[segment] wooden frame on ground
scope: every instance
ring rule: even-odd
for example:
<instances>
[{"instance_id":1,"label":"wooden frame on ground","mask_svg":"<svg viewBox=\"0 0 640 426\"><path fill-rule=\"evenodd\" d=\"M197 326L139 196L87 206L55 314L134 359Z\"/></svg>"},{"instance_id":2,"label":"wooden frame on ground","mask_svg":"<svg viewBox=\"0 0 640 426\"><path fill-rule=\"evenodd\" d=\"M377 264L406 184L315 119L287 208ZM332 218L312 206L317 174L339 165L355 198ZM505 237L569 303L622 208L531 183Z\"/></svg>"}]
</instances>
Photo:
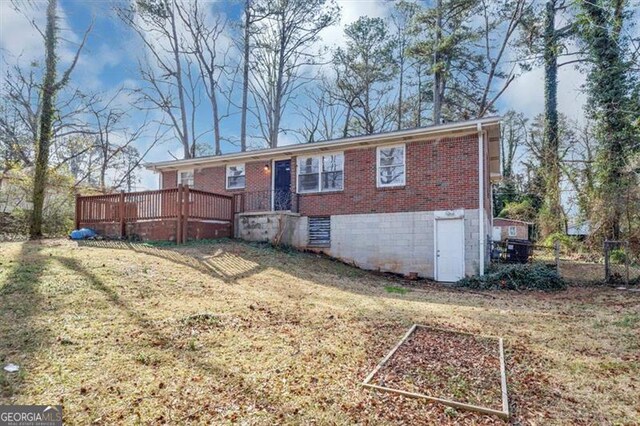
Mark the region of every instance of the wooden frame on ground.
<instances>
[{"instance_id":1,"label":"wooden frame on ground","mask_svg":"<svg viewBox=\"0 0 640 426\"><path fill-rule=\"evenodd\" d=\"M432 402L437 402L452 407L476 412L486 414L495 415L505 419L510 417L507 390L505 360L504 356L503 339L499 337L479 335L454 330L450 330L416 324L414 324L396 345L380 362L369 374L362 383L363 387L401 395L412 398L423 399ZM370 382L378 371L382 368L402 345L415 331L419 327L438 331L498 340L499 352L501 380L502 410L498 410L431 396L424 394L405 391L372 384Z\"/></svg>"}]
</instances>

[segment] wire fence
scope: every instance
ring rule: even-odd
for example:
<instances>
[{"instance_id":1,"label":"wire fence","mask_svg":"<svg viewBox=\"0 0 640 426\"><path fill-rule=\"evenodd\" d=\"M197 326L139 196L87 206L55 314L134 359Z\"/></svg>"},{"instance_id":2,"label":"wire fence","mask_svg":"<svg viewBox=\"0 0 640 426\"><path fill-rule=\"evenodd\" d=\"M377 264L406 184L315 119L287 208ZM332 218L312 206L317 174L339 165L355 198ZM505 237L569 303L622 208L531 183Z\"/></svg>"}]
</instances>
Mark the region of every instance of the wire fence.
<instances>
[{"instance_id":1,"label":"wire fence","mask_svg":"<svg viewBox=\"0 0 640 426\"><path fill-rule=\"evenodd\" d=\"M558 243L553 246L547 246L534 244L528 241L518 240L505 240L503 241L492 241L492 247L491 256L494 262L502 263L543 264L549 267L559 269L560 261L560 247Z\"/></svg>"},{"instance_id":2,"label":"wire fence","mask_svg":"<svg viewBox=\"0 0 640 426\"><path fill-rule=\"evenodd\" d=\"M637 253L633 253L630 249L628 241L613 241L609 240L604 242L603 248L604 254L605 282L613 284L623 284L627 285L634 284L640 284L640 259Z\"/></svg>"},{"instance_id":3,"label":"wire fence","mask_svg":"<svg viewBox=\"0 0 640 426\"><path fill-rule=\"evenodd\" d=\"M491 258L494 263L542 264L550 268L554 268L561 277L570 282L578 284L601 283L632 286L640 285L640 256L632 251L627 241L605 241L602 252L584 251L563 246L557 241L551 246L541 245L521 240L491 241Z\"/></svg>"}]
</instances>

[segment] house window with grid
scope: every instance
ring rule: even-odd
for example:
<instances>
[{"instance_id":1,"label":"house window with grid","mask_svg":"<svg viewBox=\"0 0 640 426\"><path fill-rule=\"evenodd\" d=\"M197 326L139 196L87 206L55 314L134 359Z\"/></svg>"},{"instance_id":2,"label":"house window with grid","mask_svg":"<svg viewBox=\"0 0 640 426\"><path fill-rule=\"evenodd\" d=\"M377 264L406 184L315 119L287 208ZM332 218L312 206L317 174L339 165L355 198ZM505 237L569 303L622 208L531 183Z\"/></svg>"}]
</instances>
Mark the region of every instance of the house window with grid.
<instances>
[{"instance_id":1,"label":"house window with grid","mask_svg":"<svg viewBox=\"0 0 640 426\"><path fill-rule=\"evenodd\" d=\"M385 187L404 186L406 181L405 158L405 145L398 145L394 146L377 147L377 187Z\"/></svg>"},{"instance_id":2,"label":"house window with grid","mask_svg":"<svg viewBox=\"0 0 640 426\"><path fill-rule=\"evenodd\" d=\"M509 226L508 229L508 235L509 237L513 237L517 236L517 230L516 226Z\"/></svg>"},{"instance_id":3,"label":"house window with grid","mask_svg":"<svg viewBox=\"0 0 640 426\"><path fill-rule=\"evenodd\" d=\"M297 188L299 193L339 191L343 189L344 183L344 155L342 153L319 156L307 157L300 157L298 160L298 166L297 170L298 182Z\"/></svg>"},{"instance_id":4,"label":"house window with grid","mask_svg":"<svg viewBox=\"0 0 640 426\"><path fill-rule=\"evenodd\" d=\"M246 180L245 175L245 164L239 164L235 165L228 165L226 169L226 189L240 189L245 188L245 184Z\"/></svg>"},{"instance_id":5,"label":"house window with grid","mask_svg":"<svg viewBox=\"0 0 640 426\"><path fill-rule=\"evenodd\" d=\"M189 187L193 187L194 185L194 171L192 170L188 170L184 171L179 171L177 175L177 184L188 185Z\"/></svg>"}]
</instances>

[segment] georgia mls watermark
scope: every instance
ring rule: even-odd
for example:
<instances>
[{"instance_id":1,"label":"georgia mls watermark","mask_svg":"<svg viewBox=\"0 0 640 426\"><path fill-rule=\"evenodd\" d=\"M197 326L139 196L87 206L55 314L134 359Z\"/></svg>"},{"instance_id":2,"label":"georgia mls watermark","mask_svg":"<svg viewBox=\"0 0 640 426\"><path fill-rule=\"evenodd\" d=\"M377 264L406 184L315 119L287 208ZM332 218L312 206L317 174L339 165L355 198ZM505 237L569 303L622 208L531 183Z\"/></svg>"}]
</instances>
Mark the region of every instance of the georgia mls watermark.
<instances>
[{"instance_id":1,"label":"georgia mls watermark","mask_svg":"<svg viewBox=\"0 0 640 426\"><path fill-rule=\"evenodd\" d=\"M60 426L63 424L62 419L62 406L30 405L0 405L0 426Z\"/></svg>"}]
</instances>

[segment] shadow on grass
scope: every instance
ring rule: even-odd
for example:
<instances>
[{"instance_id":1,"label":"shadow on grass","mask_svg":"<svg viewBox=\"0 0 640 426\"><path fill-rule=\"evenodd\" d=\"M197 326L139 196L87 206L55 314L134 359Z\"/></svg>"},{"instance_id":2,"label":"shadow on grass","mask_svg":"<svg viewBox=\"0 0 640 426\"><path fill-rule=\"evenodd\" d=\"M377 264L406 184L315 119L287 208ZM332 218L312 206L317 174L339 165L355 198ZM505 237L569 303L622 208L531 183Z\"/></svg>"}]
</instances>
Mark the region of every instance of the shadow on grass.
<instances>
[{"instance_id":1,"label":"shadow on grass","mask_svg":"<svg viewBox=\"0 0 640 426\"><path fill-rule=\"evenodd\" d=\"M256 390L254 386L238 374L223 368L221 365L210 362L204 358L196 356L188 356L188 349L175 346L176 336L162 330L156 323L145 318L143 313L136 310L115 290L108 285L96 274L81 264L79 260L69 257L56 256L52 258L70 271L85 279L92 288L102 293L111 304L134 322L134 324L148 336L150 341L157 342L164 353L170 356L172 362L184 362L186 357L191 369L191 375L211 375L219 377L227 382L232 382L232 388L238 393L255 401L261 401L265 404L282 404L286 401L275 400L272 396ZM179 418L173 418L170 406L166 415L170 422L182 423L188 420L193 420L193 416L200 413L204 408L196 407L189 413L181 412ZM132 400L130 409L134 409L136 401ZM189 396L181 396L185 399Z\"/></svg>"},{"instance_id":2,"label":"shadow on grass","mask_svg":"<svg viewBox=\"0 0 640 426\"><path fill-rule=\"evenodd\" d=\"M232 283L237 280L260 272L264 270L264 266L251 260L242 257L222 250L212 255L204 255L199 251L187 252L192 245L180 246L154 246L142 243L133 243L121 241L78 241L79 247L87 247L126 250L153 256L185 266L220 279L226 283ZM200 247L204 244L198 244L194 247Z\"/></svg>"},{"instance_id":3,"label":"shadow on grass","mask_svg":"<svg viewBox=\"0 0 640 426\"><path fill-rule=\"evenodd\" d=\"M397 299L416 302L423 302L465 307L475 307L473 301L457 300L453 304L451 300L443 301L441 296L461 294L478 295L492 299L503 297L508 298L510 294L503 292L481 292L428 281L408 281L396 275L361 269L325 255L294 250L287 251L275 248L268 244L225 239L203 242L190 242L185 245L164 244L156 245L118 241L104 241L86 240L77 242L80 247L127 250L153 256L185 266L220 279L228 284L271 268L299 279L314 282L320 285L360 295L382 299ZM331 276L318 282L318 273ZM367 282L367 286L358 285L353 279ZM217 249L214 254L207 254L212 249Z\"/></svg>"},{"instance_id":4,"label":"shadow on grass","mask_svg":"<svg viewBox=\"0 0 640 426\"><path fill-rule=\"evenodd\" d=\"M4 283L0 290L0 367L13 362L21 367L18 373L9 373L0 369L0 401L20 393L29 364L35 352L41 349L51 338L48 330L38 324L35 318L41 310L45 308L46 297L42 292L42 284L41 279L51 258L42 255L41 251L43 247L37 242L26 242L21 244L20 252L16 258L9 261L5 259L2 263L9 264L10 271L6 276Z\"/></svg>"}]
</instances>

